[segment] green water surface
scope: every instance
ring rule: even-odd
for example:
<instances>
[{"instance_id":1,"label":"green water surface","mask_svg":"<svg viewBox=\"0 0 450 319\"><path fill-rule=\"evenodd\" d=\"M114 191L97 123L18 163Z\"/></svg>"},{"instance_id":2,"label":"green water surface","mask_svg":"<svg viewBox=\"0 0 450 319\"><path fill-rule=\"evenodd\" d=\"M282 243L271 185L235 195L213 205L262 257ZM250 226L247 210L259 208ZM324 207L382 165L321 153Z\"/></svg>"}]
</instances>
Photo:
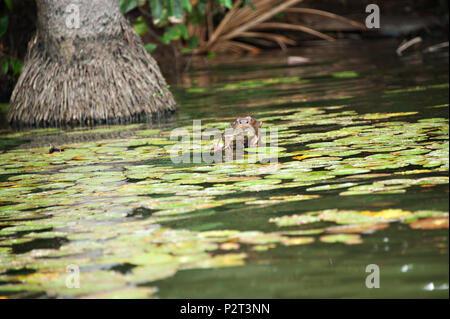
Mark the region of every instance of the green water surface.
<instances>
[{"instance_id":1,"label":"green water surface","mask_svg":"<svg viewBox=\"0 0 450 319\"><path fill-rule=\"evenodd\" d=\"M449 210L448 100L448 51L425 55L417 53L401 58L395 56L395 42L338 42L334 44L317 44L285 52L274 51L258 56L192 60L192 68L172 88L180 109L174 116L151 123L68 129L59 128L12 131L4 122L7 105L1 106L3 127L0 133L0 298L43 297L168 298L449 298L448 214ZM174 163L172 158L177 141L170 139L171 130L181 128L192 134L192 120L202 120L202 128L225 129L234 118L249 114L264 123L263 128L277 128L278 146L268 136L265 159L277 157L279 161L248 163L248 159L219 163ZM380 288L366 288L366 266L378 265ZM288 66L287 56L309 57L312 63ZM64 148L64 152L48 153L49 143ZM210 150L213 141L201 142L203 150ZM199 154L199 147L189 145L190 154Z\"/></svg>"}]
</instances>

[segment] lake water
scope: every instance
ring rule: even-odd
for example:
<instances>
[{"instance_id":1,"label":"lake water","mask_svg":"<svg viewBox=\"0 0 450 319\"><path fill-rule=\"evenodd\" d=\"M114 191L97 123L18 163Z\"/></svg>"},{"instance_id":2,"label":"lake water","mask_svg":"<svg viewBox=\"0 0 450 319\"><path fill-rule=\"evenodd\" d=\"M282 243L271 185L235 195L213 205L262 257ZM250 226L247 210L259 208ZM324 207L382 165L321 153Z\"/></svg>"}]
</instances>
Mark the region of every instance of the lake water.
<instances>
[{"instance_id":1,"label":"lake water","mask_svg":"<svg viewBox=\"0 0 450 319\"><path fill-rule=\"evenodd\" d=\"M449 210L448 100L448 51L426 54L418 52L400 58L395 55L396 42L390 41L367 42L340 41L331 44L317 42L300 49L268 52L259 56L195 59L179 84L171 87L179 106L176 115L150 123L70 129L57 128L11 131L4 122L6 105L1 106L3 128L0 137L0 295L9 298L37 297L244 298L449 298L448 214ZM191 135L193 120L201 120L202 128L225 129L237 116L250 115L263 122L263 128L278 131L278 146L268 134L266 158L278 158L277 162L251 163L247 160L218 163L173 163L173 147L180 144L169 138L173 129L182 128ZM308 57L309 63L288 64L288 56ZM50 143L63 148L64 152L48 153ZM187 141L191 154L199 154L199 148ZM200 142L206 151L212 147L212 140ZM380 288L367 288L366 282L378 284Z\"/></svg>"}]
</instances>

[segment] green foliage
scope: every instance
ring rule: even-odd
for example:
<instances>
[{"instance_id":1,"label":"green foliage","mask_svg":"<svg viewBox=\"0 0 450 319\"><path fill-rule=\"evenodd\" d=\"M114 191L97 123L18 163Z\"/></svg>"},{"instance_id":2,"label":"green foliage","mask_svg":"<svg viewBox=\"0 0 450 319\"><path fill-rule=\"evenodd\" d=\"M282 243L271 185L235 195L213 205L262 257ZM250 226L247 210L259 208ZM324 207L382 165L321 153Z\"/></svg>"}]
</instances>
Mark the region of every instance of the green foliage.
<instances>
[{"instance_id":1,"label":"green foliage","mask_svg":"<svg viewBox=\"0 0 450 319\"><path fill-rule=\"evenodd\" d=\"M192 49L197 46L198 42L198 38L197 36L193 36L189 41L189 48Z\"/></svg>"},{"instance_id":2,"label":"green foliage","mask_svg":"<svg viewBox=\"0 0 450 319\"><path fill-rule=\"evenodd\" d=\"M255 10L255 8L253 4L250 0L244 0L242 4L243 5L248 5L251 9Z\"/></svg>"},{"instance_id":3,"label":"green foliage","mask_svg":"<svg viewBox=\"0 0 450 319\"><path fill-rule=\"evenodd\" d=\"M6 32L8 27L9 21L9 17L6 15L0 18L0 37L4 35Z\"/></svg>"},{"instance_id":4,"label":"green foliage","mask_svg":"<svg viewBox=\"0 0 450 319\"><path fill-rule=\"evenodd\" d=\"M10 70L12 74L13 75L15 76L19 75L23 66L23 63L19 60L13 57L8 58L4 57L0 58L0 62L1 72L4 74L8 74Z\"/></svg>"},{"instance_id":5,"label":"green foliage","mask_svg":"<svg viewBox=\"0 0 450 319\"><path fill-rule=\"evenodd\" d=\"M149 5L150 9L153 19L154 23L158 25L163 25L169 22L181 22L185 15L192 11L192 7L189 0L148 0Z\"/></svg>"},{"instance_id":6,"label":"green foliage","mask_svg":"<svg viewBox=\"0 0 450 319\"><path fill-rule=\"evenodd\" d=\"M23 64L20 60L16 59L14 56L10 56L7 54L3 54L3 52L0 52L0 72L4 74L11 74L16 77L20 72L22 68ZM4 15L0 17L0 38L4 36L8 30L10 17L9 19L10 14L13 9L13 0L4 0L3 2L5 3L7 10L0 13L0 14Z\"/></svg>"},{"instance_id":7,"label":"green foliage","mask_svg":"<svg viewBox=\"0 0 450 319\"><path fill-rule=\"evenodd\" d=\"M219 0L220 4L221 4L227 8L230 9L232 8L232 4L233 5L231 0Z\"/></svg>"},{"instance_id":8,"label":"green foliage","mask_svg":"<svg viewBox=\"0 0 450 319\"><path fill-rule=\"evenodd\" d=\"M141 36L147 33L148 29L148 27L146 23L143 19L142 17L138 17L137 21L136 22L133 26L133 28L136 32L137 34Z\"/></svg>"},{"instance_id":9,"label":"green foliage","mask_svg":"<svg viewBox=\"0 0 450 319\"><path fill-rule=\"evenodd\" d=\"M3 73L6 74L8 73L9 67L9 61L7 59L3 59L0 61L1 63L1 68Z\"/></svg>"},{"instance_id":10,"label":"green foliage","mask_svg":"<svg viewBox=\"0 0 450 319\"><path fill-rule=\"evenodd\" d=\"M184 9L183 3L182 1L174 0L169 0L168 3L168 9L169 19L170 17L174 17L179 20L180 20L183 18L184 14Z\"/></svg>"},{"instance_id":11,"label":"green foliage","mask_svg":"<svg viewBox=\"0 0 450 319\"><path fill-rule=\"evenodd\" d=\"M20 74L21 70L23 66L23 65L22 61L16 59L12 57L11 57L9 61L9 63L12 69L13 75L17 75Z\"/></svg>"},{"instance_id":12,"label":"green foliage","mask_svg":"<svg viewBox=\"0 0 450 319\"><path fill-rule=\"evenodd\" d=\"M182 52L188 53L198 45L199 41L197 36L189 37L188 30L188 25L199 25L205 22L207 11L207 6L208 2L212 2L216 7L220 6L227 9L231 9L233 5L233 0L200 0L193 4L189 0L120 0L120 9L125 14L135 9L140 6L145 9L149 9L154 25L164 30L163 35L158 39L162 44L168 44L172 41L180 40L181 39L185 40L185 47ZM135 30L140 36L147 32L148 27L143 18L139 17L133 26ZM218 15L223 15L223 10L213 10L208 13L212 14L214 18ZM241 5L247 5L254 7L250 0L245 0ZM148 47L154 49L154 45ZM148 8L144 7L148 3Z\"/></svg>"},{"instance_id":13,"label":"green foliage","mask_svg":"<svg viewBox=\"0 0 450 319\"><path fill-rule=\"evenodd\" d=\"M138 1L136 0L120 0L120 10L124 13L126 13L134 9L138 6Z\"/></svg>"},{"instance_id":14,"label":"green foliage","mask_svg":"<svg viewBox=\"0 0 450 319\"><path fill-rule=\"evenodd\" d=\"M13 0L4 0L4 2L9 10L12 11L13 9Z\"/></svg>"},{"instance_id":15,"label":"green foliage","mask_svg":"<svg viewBox=\"0 0 450 319\"><path fill-rule=\"evenodd\" d=\"M147 51L147 52L151 52L155 50L157 46L158 45L151 43L147 43L149 44L145 44L144 46Z\"/></svg>"},{"instance_id":16,"label":"green foliage","mask_svg":"<svg viewBox=\"0 0 450 319\"><path fill-rule=\"evenodd\" d=\"M188 32L186 24L182 23L183 24L178 24L167 28L166 31L160 41L166 44L167 44L172 40L177 40L181 38L182 38L186 40L188 39Z\"/></svg>"}]
</instances>

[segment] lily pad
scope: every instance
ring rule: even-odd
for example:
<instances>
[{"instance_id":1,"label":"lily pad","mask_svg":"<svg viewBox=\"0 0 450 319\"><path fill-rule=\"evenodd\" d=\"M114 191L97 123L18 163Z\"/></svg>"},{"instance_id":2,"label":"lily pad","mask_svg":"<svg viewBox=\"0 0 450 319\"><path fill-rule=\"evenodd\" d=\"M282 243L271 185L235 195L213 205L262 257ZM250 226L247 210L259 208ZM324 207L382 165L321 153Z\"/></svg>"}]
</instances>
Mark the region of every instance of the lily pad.
<instances>
[{"instance_id":1,"label":"lily pad","mask_svg":"<svg viewBox=\"0 0 450 319\"><path fill-rule=\"evenodd\" d=\"M351 245L356 244L361 244L362 240L360 236L356 234L339 234L335 235L325 235L320 237L320 241L326 243L342 243Z\"/></svg>"}]
</instances>

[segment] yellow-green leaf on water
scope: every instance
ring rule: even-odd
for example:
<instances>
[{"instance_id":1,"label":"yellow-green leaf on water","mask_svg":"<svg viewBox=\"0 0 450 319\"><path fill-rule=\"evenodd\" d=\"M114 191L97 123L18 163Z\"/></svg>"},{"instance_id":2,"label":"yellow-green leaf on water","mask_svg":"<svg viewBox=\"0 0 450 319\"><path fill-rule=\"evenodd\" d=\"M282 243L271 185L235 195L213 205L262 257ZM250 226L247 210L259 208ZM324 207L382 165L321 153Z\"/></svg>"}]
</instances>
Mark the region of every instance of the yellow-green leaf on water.
<instances>
[{"instance_id":1,"label":"yellow-green leaf on water","mask_svg":"<svg viewBox=\"0 0 450 319\"><path fill-rule=\"evenodd\" d=\"M326 243L342 243L351 245L354 244L361 244L362 242L360 235L354 234L339 234L335 235L324 235L320 237L320 241Z\"/></svg>"}]
</instances>

